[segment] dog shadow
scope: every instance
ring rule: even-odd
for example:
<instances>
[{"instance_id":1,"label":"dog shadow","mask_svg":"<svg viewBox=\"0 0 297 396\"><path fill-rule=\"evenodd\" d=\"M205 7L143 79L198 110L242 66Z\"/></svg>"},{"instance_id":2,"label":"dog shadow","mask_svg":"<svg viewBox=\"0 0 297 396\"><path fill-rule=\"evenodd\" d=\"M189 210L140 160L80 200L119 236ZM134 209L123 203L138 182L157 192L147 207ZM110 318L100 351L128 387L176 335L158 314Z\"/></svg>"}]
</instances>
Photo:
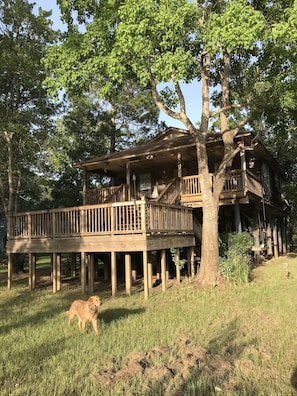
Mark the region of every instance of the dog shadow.
<instances>
[{"instance_id":1,"label":"dog shadow","mask_svg":"<svg viewBox=\"0 0 297 396\"><path fill-rule=\"evenodd\" d=\"M142 313L146 310L144 308L136 309L116 308L112 308L114 309L108 309L100 311L99 315L99 319L105 323L108 324L117 320L119 320L132 315L137 315Z\"/></svg>"},{"instance_id":2,"label":"dog shadow","mask_svg":"<svg viewBox=\"0 0 297 396\"><path fill-rule=\"evenodd\" d=\"M291 384L293 388L297 390L297 366L296 366L293 371L291 377Z\"/></svg>"}]
</instances>

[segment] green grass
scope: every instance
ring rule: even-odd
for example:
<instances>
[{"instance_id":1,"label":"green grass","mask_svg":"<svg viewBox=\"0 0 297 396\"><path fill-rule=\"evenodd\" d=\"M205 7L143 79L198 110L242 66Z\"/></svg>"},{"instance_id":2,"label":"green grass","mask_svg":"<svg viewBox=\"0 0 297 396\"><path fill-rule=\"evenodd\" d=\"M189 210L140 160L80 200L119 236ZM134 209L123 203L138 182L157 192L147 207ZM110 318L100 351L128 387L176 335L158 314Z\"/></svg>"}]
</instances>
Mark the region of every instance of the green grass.
<instances>
[{"instance_id":1,"label":"green grass","mask_svg":"<svg viewBox=\"0 0 297 396\"><path fill-rule=\"evenodd\" d=\"M99 336L94 335L91 324L84 333L78 329L76 321L68 328L65 312L74 298L82 298L79 288L72 287L53 294L50 288L39 288L29 292L24 280L13 283L12 291L7 291L5 281L0 282L0 395L113 395L204 395L285 395L297 395L297 341L296 337L297 319L297 258L293 256L269 261L254 270L252 283L242 286L197 289L190 284L172 287L163 293L157 289L146 303L141 292L128 297L122 295L111 299L109 291L95 291L104 301L98 320ZM290 278L284 276L283 262L289 263Z\"/></svg>"}]
</instances>

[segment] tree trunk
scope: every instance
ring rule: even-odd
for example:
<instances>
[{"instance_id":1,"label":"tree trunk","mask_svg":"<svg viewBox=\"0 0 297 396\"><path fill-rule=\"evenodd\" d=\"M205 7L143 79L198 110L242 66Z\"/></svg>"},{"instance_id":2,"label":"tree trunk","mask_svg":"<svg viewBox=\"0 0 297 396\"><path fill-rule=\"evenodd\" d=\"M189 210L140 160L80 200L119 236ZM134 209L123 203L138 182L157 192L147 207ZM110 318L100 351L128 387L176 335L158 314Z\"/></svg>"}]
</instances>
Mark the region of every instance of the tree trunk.
<instances>
[{"instance_id":1,"label":"tree trunk","mask_svg":"<svg viewBox=\"0 0 297 396\"><path fill-rule=\"evenodd\" d=\"M218 240L219 242L218 229L218 205L214 201L209 203L203 206L202 238L201 257L201 262L199 272L197 278L198 282L203 285L216 285L222 281L221 276L219 270L219 247Z\"/></svg>"}]
</instances>

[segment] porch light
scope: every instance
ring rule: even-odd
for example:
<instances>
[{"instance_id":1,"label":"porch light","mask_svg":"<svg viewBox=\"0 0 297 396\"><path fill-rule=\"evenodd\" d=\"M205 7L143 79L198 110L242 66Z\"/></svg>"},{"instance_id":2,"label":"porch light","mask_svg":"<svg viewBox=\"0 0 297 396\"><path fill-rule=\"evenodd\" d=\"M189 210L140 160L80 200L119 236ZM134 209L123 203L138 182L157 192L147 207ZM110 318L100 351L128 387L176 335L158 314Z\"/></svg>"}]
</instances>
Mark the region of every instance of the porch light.
<instances>
[{"instance_id":1,"label":"porch light","mask_svg":"<svg viewBox=\"0 0 297 396\"><path fill-rule=\"evenodd\" d=\"M250 169L254 168L255 162L255 158L253 157L251 157L249 161L248 165Z\"/></svg>"}]
</instances>

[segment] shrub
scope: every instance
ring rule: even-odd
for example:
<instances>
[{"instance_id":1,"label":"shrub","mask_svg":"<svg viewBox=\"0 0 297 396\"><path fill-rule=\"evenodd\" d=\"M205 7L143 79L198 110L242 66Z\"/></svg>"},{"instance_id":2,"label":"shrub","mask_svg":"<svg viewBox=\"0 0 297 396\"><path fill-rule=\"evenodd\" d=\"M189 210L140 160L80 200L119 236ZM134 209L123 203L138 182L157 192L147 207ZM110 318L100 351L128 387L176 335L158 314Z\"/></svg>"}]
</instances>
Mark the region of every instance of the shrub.
<instances>
[{"instance_id":1,"label":"shrub","mask_svg":"<svg viewBox=\"0 0 297 396\"><path fill-rule=\"evenodd\" d=\"M249 280L249 276L251 268L252 261L252 257L250 253L253 245L253 239L251 235L245 232L242 233L230 234L222 236L221 244L221 248L223 255L220 259L219 265L221 274L226 278L229 282L238 284L247 283Z\"/></svg>"}]
</instances>

